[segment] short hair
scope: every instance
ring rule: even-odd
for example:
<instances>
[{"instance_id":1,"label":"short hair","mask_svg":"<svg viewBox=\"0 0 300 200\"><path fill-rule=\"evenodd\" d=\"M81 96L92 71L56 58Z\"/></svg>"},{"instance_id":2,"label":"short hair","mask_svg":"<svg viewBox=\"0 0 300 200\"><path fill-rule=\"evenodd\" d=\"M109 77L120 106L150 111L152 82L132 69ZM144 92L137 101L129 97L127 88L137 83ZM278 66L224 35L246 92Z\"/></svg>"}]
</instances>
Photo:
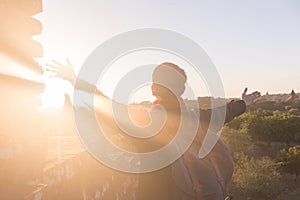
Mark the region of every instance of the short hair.
<instances>
[{"instance_id":1,"label":"short hair","mask_svg":"<svg viewBox=\"0 0 300 200\"><path fill-rule=\"evenodd\" d=\"M173 63L168 62L164 62L164 63L158 65L153 72L152 77L153 84L152 91L153 95L159 97L168 99L170 98L174 98L179 97L184 93L185 89L185 84L187 80L187 76L184 70L177 65Z\"/></svg>"}]
</instances>

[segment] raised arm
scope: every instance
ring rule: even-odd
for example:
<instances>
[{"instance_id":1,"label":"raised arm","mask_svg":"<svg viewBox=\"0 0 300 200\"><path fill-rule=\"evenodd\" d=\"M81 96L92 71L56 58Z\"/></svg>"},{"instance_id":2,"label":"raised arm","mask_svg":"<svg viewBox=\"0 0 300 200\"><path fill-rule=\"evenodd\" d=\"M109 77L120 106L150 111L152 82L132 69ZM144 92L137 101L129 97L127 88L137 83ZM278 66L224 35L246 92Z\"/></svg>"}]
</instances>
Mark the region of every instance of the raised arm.
<instances>
[{"instance_id":1,"label":"raised arm","mask_svg":"<svg viewBox=\"0 0 300 200\"><path fill-rule=\"evenodd\" d=\"M260 92L256 91L251 93L252 94L246 94L248 90L248 88L245 88L243 93L242 94L242 98L245 102L247 106L251 105L256 102L259 97L261 96Z\"/></svg>"},{"instance_id":2,"label":"raised arm","mask_svg":"<svg viewBox=\"0 0 300 200\"><path fill-rule=\"evenodd\" d=\"M47 66L46 70L52 73L51 77L54 77L61 78L71 83L73 87L76 85L77 89L81 90L85 92L98 94L99 95L104 96L102 92L99 90L98 90L96 86L91 84L86 81L82 80L78 78L77 77L74 71L74 68L69 59L67 59L66 62L68 64L63 64L55 60L50 63L47 64Z\"/></svg>"},{"instance_id":3,"label":"raised arm","mask_svg":"<svg viewBox=\"0 0 300 200\"><path fill-rule=\"evenodd\" d=\"M47 71L51 72L53 77L61 78L71 83L77 89L87 93L96 94L94 98L94 105L90 105L94 110L98 118L98 122L106 122L103 124L109 125L108 129L113 128L118 131L113 132L128 132L136 136L141 138L150 137L158 129L155 127L160 127L164 124L165 114L162 112L150 112L149 108L141 106L129 105L125 105L117 102L111 99L104 95L101 91L96 88L96 86L91 84L86 81L78 79L74 72L73 66L68 59L65 65L57 61L53 61L47 64ZM169 138L165 138L162 134L158 134L162 137L153 137L153 143L159 143L163 145L169 142ZM130 141L134 141L133 137L129 137ZM124 134L125 137L128 134Z\"/></svg>"},{"instance_id":4,"label":"raised arm","mask_svg":"<svg viewBox=\"0 0 300 200\"><path fill-rule=\"evenodd\" d=\"M230 121L235 117L240 115L245 112L246 108L246 105L244 101L243 100L239 100L237 101L233 101L229 103L225 104L226 108L223 106L212 109L208 109L206 110L200 109L200 119L202 123L209 123L211 119L212 113L214 113L218 120L221 120L224 115L222 115L225 108L225 119L224 123L228 123Z\"/></svg>"},{"instance_id":5,"label":"raised arm","mask_svg":"<svg viewBox=\"0 0 300 200\"><path fill-rule=\"evenodd\" d=\"M257 91L253 92L250 94L245 94L247 93L247 89L246 87L244 91L242 94L242 100L232 101L226 104L226 112L225 119L224 123L228 123L236 117L242 114L246 111L246 107L251 105L252 104L260 97L260 93ZM219 118L224 117L221 112L224 112L224 107L219 107L217 108L204 110L200 109L200 118L202 123L209 123L211 119L212 113L213 111L217 118ZM218 129L221 128L220 126Z\"/></svg>"}]
</instances>

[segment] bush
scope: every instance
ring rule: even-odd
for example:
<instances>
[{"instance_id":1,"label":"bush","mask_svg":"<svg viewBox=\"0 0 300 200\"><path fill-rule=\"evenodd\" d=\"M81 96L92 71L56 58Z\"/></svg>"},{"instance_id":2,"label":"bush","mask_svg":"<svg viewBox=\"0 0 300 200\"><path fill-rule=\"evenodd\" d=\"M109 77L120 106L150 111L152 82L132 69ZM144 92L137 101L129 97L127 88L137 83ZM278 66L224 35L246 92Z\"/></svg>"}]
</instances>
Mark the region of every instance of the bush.
<instances>
[{"instance_id":1,"label":"bush","mask_svg":"<svg viewBox=\"0 0 300 200\"><path fill-rule=\"evenodd\" d=\"M300 172L300 146L293 146L295 147L290 147L288 150L284 149L280 150L280 151L278 154L277 159L281 165L284 171L291 174L295 174L298 179Z\"/></svg>"},{"instance_id":2,"label":"bush","mask_svg":"<svg viewBox=\"0 0 300 200\"><path fill-rule=\"evenodd\" d=\"M221 135L223 139L227 142L230 148L231 152L242 152L247 153L252 151L254 146L249 135L240 131L236 130L226 127L225 126L222 130Z\"/></svg>"},{"instance_id":3,"label":"bush","mask_svg":"<svg viewBox=\"0 0 300 200\"><path fill-rule=\"evenodd\" d=\"M266 110L258 109L257 110L248 112L236 118L230 122L226 125L228 128L236 130L241 133L249 135L251 139L255 141L259 141L266 142L270 147L271 142L285 142L289 148L290 143L294 142L298 142L300 139L300 116L289 113L285 113L278 110L271 112ZM292 112L296 109L290 109Z\"/></svg>"},{"instance_id":4,"label":"bush","mask_svg":"<svg viewBox=\"0 0 300 200\"><path fill-rule=\"evenodd\" d=\"M233 195L236 199L274 199L284 188L281 182L281 176L278 170L278 165L269 158L265 157L258 159L250 158L243 153L235 153L234 156L236 161L235 165L235 169L231 186L231 191Z\"/></svg>"}]
</instances>

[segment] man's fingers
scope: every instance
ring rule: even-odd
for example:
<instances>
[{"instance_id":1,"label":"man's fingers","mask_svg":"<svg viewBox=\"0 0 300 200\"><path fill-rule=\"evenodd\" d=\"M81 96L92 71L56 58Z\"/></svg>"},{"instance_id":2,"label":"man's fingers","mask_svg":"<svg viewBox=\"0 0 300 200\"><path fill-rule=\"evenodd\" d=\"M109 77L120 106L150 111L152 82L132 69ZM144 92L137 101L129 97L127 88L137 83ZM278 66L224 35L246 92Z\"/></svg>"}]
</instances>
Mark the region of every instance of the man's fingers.
<instances>
[{"instance_id":1,"label":"man's fingers","mask_svg":"<svg viewBox=\"0 0 300 200\"><path fill-rule=\"evenodd\" d=\"M45 65L49 68L58 69L62 67L58 65L53 63L48 63Z\"/></svg>"},{"instance_id":2,"label":"man's fingers","mask_svg":"<svg viewBox=\"0 0 300 200\"><path fill-rule=\"evenodd\" d=\"M52 60L53 63L57 65L59 66L57 67L61 67L65 65L59 62L60 61Z\"/></svg>"},{"instance_id":3,"label":"man's fingers","mask_svg":"<svg viewBox=\"0 0 300 200\"><path fill-rule=\"evenodd\" d=\"M248 88L246 87L243 92L242 94L242 98L243 100L247 92Z\"/></svg>"},{"instance_id":4,"label":"man's fingers","mask_svg":"<svg viewBox=\"0 0 300 200\"><path fill-rule=\"evenodd\" d=\"M55 67L49 66L47 66L45 70L51 72L58 72L59 69Z\"/></svg>"},{"instance_id":5,"label":"man's fingers","mask_svg":"<svg viewBox=\"0 0 300 200\"><path fill-rule=\"evenodd\" d=\"M69 58L66 59L68 65L72 65Z\"/></svg>"},{"instance_id":6,"label":"man's fingers","mask_svg":"<svg viewBox=\"0 0 300 200\"><path fill-rule=\"evenodd\" d=\"M50 69L46 69L46 72L51 75L58 75L59 74L58 71L54 70L50 70L52 69L48 70Z\"/></svg>"},{"instance_id":7,"label":"man's fingers","mask_svg":"<svg viewBox=\"0 0 300 200\"><path fill-rule=\"evenodd\" d=\"M57 73L52 73L54 74L50 74L49 77L52 78L63 78L65 77L61 74Z\"/></svg>"},{"instance_id":8,"label":"man's fingers","mask_svg":"<svg viewBox=\"0 0 300 200\"><path fill-rule=\"evenodd\" d=\"M256 91L254 92L253 93L255 97L260 97L261 93L260 95L260 92Z\"/></svg>"},{"instance_id":9,"label":"man's fingers","mask_svg":"<svg viewBox=\"0 0 300 200\"><path fill-rule=\"evenodd\" d=\"M57 78L57 75L49 75L49 78Z\"/></svg>"},{"instance_id":10,"label":"man's fingers","mask_svg":"<svg viewBox=\"0 0 300 200\"><path fill-rule=\"evenodd\" d=\"M260 96L260 92L256 91L254 92L253 92L249 95L254 96Z\"/></svg>"}]
</instances>

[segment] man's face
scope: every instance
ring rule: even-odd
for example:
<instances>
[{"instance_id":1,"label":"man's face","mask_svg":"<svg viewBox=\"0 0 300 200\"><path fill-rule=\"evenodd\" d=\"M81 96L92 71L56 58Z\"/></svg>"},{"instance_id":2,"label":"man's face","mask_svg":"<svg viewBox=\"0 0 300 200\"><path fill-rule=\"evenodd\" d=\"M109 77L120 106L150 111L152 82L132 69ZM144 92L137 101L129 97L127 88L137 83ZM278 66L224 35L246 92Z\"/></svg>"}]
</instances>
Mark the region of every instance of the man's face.
<instances>
[{"instance_id":1,"label":"man's face","mask_svg":"<svg viewBox=\"0 0 300 200\"><path fill-rule=\"evenodd\" d=\"M176 98L180 97L183 93L185 89L186 76L183 75L184 71L177 66L175 65L177 67L172 66L173 64L171 66L163 64L161 64L155 69L153 73L152 94L155 96L163 98Z\"/></svg>"}]
</instances>

